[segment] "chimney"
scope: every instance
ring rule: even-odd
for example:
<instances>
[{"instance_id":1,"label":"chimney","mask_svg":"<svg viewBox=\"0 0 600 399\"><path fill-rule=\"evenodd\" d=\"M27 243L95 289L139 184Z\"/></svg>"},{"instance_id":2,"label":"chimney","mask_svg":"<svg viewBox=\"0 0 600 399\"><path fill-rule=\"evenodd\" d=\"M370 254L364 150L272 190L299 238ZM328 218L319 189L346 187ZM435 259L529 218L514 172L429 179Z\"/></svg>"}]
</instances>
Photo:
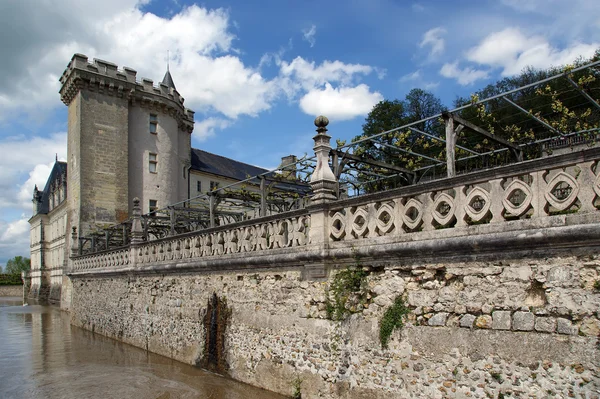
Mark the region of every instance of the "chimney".
<instances>
[{"instance_id":1,"label":"chimney","mask_svg":"<svg viewBox=\"0 0 600 399\"><path fill-rule=\"evenodd\" d=\"M296 170L297 157L294 155L289 155L281 158L281 163L280 168L282 168L282 174L284 178L291 180L297 180L297 168Z\"/></svg>"}]
</instances>

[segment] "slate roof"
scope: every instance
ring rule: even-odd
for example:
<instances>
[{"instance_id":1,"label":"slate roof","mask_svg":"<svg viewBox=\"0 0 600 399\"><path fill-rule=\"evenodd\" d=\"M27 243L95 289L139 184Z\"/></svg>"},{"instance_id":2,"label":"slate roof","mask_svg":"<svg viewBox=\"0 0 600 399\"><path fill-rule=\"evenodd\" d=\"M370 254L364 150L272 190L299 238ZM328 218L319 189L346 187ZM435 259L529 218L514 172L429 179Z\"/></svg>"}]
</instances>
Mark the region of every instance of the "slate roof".
<instances>
[{"instance_id":1,"label":"slate roof","mask_svg":"<svg viewBox=\"0 0 600 399\"><path fill-rule=\"evenodd\" d=\"M201 150L192 148L191 155L191 168L194 170L209 173L220 176L239 180L243 180L269 171L268 170L241 162L228 158Z\"/></svg>"},{"instance_id":2,"label":"slate roof","mask_svg":"<svg viewBox=\"0 0 600 399\"><path fill-rule=\"evenodd\" d=\"M66 173L67 169L67 163L60 161L56 161L50 174L48 178L45 186L42 192L41 200L41 204L39 210L36 214L47 214L49 211L49 196L51 183L59 177L62 173Z\"/></svg>"},{"instance_id":3,"label":"slate roof","mask_svg":"<svg viewBox=\"0 0 600 399\"><path fill-rule=\"evenodd\" d=\"M162 81L163 84L167 85L167 86L176 90L176 88L173 80L169 70L167 68L167 70Z\"/></svg>"}]
</instances>

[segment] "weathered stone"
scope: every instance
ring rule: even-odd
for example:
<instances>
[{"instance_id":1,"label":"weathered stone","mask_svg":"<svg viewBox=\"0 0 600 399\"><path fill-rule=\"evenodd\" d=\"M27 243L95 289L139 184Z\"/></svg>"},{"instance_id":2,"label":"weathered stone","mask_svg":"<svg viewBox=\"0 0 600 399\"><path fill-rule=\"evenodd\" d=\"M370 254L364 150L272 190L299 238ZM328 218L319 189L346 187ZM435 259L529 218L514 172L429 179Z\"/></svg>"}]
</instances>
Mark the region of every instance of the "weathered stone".
<instances>
[{"instance_id":1,"label":"weathered stone","mask_svg":"<svg viewBox=\"0 0 600 399\"><path fill-rule=\"evenodd\" d=\"M535 324L535 329L536 331L545 332L551 333L555 331L557 323L555 318L551 317L536 317Z\"/></svg>"},{"instance_id":2,"label":"weathered stone","mask_svg":"<svg viewBox=\"0 0 600 399\"><path fill-rule=\"evenodd\" d=\"M465 306L461 304L456 304L454 308L454 313L459 314L463 314L467 312L466 306Z\"/></svg>"},{"instance_id":3,"label":"weathered stone","mask_svg":"<svg viewBox=\"0 0 600 399\"><path fill-rule=\"evenodd\" d=\"M489 314L492 312L493 308L493 306L489 304L484 304L481 308L482 313Z\"/></svg>"},{"instance_id":4,"label":"weathered stone","mask_svg":"<svg viewBox=\"0 0 600 399\"><path fill-rule=\"evenodd\" d=\"M427 325L434 326L443 326L445 325L448 314L449 313L442 312L441 313L437 313L432 316L429 320Z\"/></svg>"},{"instance_id":5,"label":"weathered stone","mask_svg":"<svg viewBox=\"0 0 600 399\"><path fill-rule=\"evenodd\" d=\"M531 267L527 265L528 266L512 267L505 267L502 272L500 276L503 281L528 281L531 279L532 273Z\"/></svg>"},{"instance_id":6,"label":"weathered stone","mask_svg":"<svg viewBox=\"0 0 600 399\"><path fill-rule=\"evenodd\" d=\"M579 329L580 333L586 336L591 336L595 337L600 336L600 321L594 318L588 318L583 320Z\"/></svg>"},{"instance_id":7,"label":"weathered stone","mask_svg":"<svg viewBox=\"0 0 600 399\"><path fill-rule=\"evenodd\" d=\"M557 332L561 334L572 335L576 335L579 329L575 326L573 326L571 321L567 319L562 318L558 318L557 321Z\"/></svg>"},{"instance_id":8,"label":"weathered stone","mask_svg":"<svg viewBox=\"0 0 600 399\"><path fill-rule=\"evenodd\" d=\"M493 329L498 330L511 330L511 311L495 311L492 313L493 323Z\"/></svg>"},{"instance_id":9,"label":"weathered stone","mask_svg":"<svg viewBox=\"0 0 600 399\"><path fill-rule=\"evenodd\" d=\"M493 320L491 316L487 315L482 315L476 318L475 325L476 327L484 329L488 329L492 327Z\"/></svg>"},{"instance_id":10,"label":"weathered stone","mask_svg":"<svg viewBox=\"0 0 600 399\"><path fill-rule=\"evenodd\" d=\"M469 314L465 314L465 315L461 317L460 322L460 326L464 328L472 328L473 326L473 324L476 318L474 315Z\"/></svg>"},{"instance_id":11,"label":"weathered stone","mask_svg":"<svg viewBox=\"0 0 600 399\"><path fill-rule=\"evenodd\" d=\"M553 268L549 270L547 278L547 285L569 285L572 283L573 275L572 268L565 266L559 266Z\"/></svg>"},{"instance_id":12,"label":"weathered stone","mask_svg":"<svg viewBox=\"0 0 600 399\"><path fill-rule=\"evenodd\" d=\"M534 320L535 318L532 312L527 312L519 311L514 313L513 318L513 329L519 331L529 331L533 330L534 326Z\"/></svg>"}]
</instances>

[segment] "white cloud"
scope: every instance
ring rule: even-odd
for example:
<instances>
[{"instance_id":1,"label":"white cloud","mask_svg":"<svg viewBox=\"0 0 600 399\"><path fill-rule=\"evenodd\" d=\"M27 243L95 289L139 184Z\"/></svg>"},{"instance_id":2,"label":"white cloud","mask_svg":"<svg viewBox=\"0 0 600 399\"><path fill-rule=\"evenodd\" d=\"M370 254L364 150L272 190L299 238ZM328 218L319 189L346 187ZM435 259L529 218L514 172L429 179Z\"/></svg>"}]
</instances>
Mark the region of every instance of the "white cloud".
<instances>
[{"instance_id":1,"label":"white cloud","mask_svg":"<svg viewBox=\"0 0 600 399\"><path fill-rule=\"evenodd\" d=\"M445 77L449 78L453 78L457 80L459 84L464 85L468 85L473 83L478 80L488 78L488 72L486 71L475 69L470 67L460 68L457 61L453 63L445 63L440 70L440 74Z\"/></svg>"},{"instance_id":2,"label":"white cloud","mask_svg":"<svg viewBox=\"0 0 600 399\"><path fill-rule=\"evenodd\" d=\"M166 64L166 48L171 50L171 69L175 82L186 98L186 105L198 111L216 111L230 118L246 115L254 116L270 107L274 96L272 84L238 58L232 46L235 37L229 30L230 23L228 12L222 9L209 10L193 5L166 19L150 13L143 13L134 2L108 0L106 8L85 5L76 0L63 0L64 16L53 11L57 5L23 0L28 7L13 6L0 20L11 18L22 21L23 27L9 25L0 29L8 43L15 38L19 38L13 48L8 48L9 62L3 75L10 84L0 86L0 118L22 109L28 111L59 106L57 92L59 87L58 78L73 53L77 52L111 61L121 66L128 65L138 70L138 77L149 77L156 81L162 79ZM44 28L30 29L29 25L42 18ZM28 37L37 47L27 48Z\"/></svg>"},{"instance_id":3,"label":"white cloud","mask_svg":"<svg viewBox=\"0 0 600 399\"><path fill-rule=\"evenodd\" d=\"M331 120L348 120L360 115L365 115L371 110L373 106L383 99L383 96L378 92L371 93L369 87L364 84L361 84L355 87L348 87L334 88L328 83L326 83L324 89L315 89L311 90L300 99L300 106L303 112L307 114L316 116L321 114L326 116Z\"/></svg>"},{"instance_id":4,"label":"white cloud","mask_svg":"<svg viewBox=\"0 0 600 399\"><path fill-rule=\"evenodd\" d=\"M200 141L203 141L215 134L217 130L222 130L226 128L231 125L230 121L224 119L213 117L203 118L201 121L195 123L193 135Z\"/></svg>"},{"instance_id":5,"label":"white cloud","mask_svg":"<svg viewBox=\"0 0 600 399\"><path fill-rule=\"evenodd\" d=\"M306 29L302 31L303 35L303 39L309 43L311 48L315 46L316 40L316 25L312 25L309 29Z\"/></svg>"},{"instance_id":6,"label":"white cloud","mask_svg":"<svg viewBox=\"0 0 600 399\"><path fill-rule=\"evenodd\" d=\"M419 45L422 48L429 46L430 47L429 54L429 58L435 58L443 53L445 48L445 41L443 37L446 33L445 29L441 27L437 27L427 31L424 35Z\"/></svg>"},{"instance_id":7,"label":"white cloud","mask_svg":"<svg viewBox=\"0 0 600 399\"><path fill-rule=\"evenodd\" d=\"M413 3L412 6L411 5L413 11L419 13L424 12L426 9L422 4L418 3Z\"/></svg>"},{"instance_id":8,"label":"white cloud","mask_svg":"<svg viewBox=\"0 0 600 399\"><path fill-rule=\"evenodd\" d=\"M422 76L421 71L420 69L411 73L404 75L400 78L400 82L409 82L419 80Z\"/></svg>"},{"instance_id":9,"label":"white cloud","mask_svg":"<svg viewBox=\"0 0 600 399\"><path fill-rule=\"evenodd\" d=\"M273 103L283 94L293 101L307 92L328 83L349 86L357 84L360 77L375 71L381 79L386 71L366 65L344 63L338 60L317 64L298 57L289 62L282 61L283 52L265 55L257 67L245 65L234 46L236 38L230 29L232 24L228 11L222 9L210 10L193 5L167 18L142 12L137 1L106 0L106 7L84 6L77 0L63 0L64 16L53 12L55 5L27 0L22 0L0 16L0 43L8 48L4 74L0 77L0 119L10 116L17 110L34 111L61 106L56 92L59 88L58 78L73 53L77 52L99 58L138 70L138 78L147 77L157 81L161 80L166 67L166 49L170 50L170 66L175 83L185 98L187 106L211 119L198 125L200 138L206 137L217 128L222 128L240 116L256 116L272 107ZM278 75L271 79L263 77L260 69L274 60L279 70ZM317 26L312 26L303 33L309 43L314 44Z\"/></svg>"},{"instance_id":10,"label":"white cloud","mask_svg":"<svg viewBox=\"0 0 600 399\"><path fill-rule=\"evenodd\" d=\"M45 138L41 137L26 137L22 136L6 138L0 141L0 147L4 150L0 160L0 207L5 208L11 207L31 210L31 203L32 191L35 184L42 190L48 176L56 154L60 160L66 160L66 133L58 133Z\"/></svg>"},{"instance_id":11,"label":"white cloud","mask_svg":"<svg viewBox=\"0 0 600 399\"><path fill-rule=\"evenodd\" d=\"M8 223L4 221L0 220L0 263L4 267L7 260L15 256L22 256L29 257L30 252L29 241L29 224L26 217L22 217L21 219Z\"/></svg>"},{"instance_id":12,"label":"white cloud","mask_svg":"<svg viewBox=\"0 0 600 399\"><path fill-rule=\"evenodd\" d=\"M537 68L547 68L551 66L558 66L573 62L578 56L591 57L596 49L600 46L600 42L587 44L579 43L573 43L567 48L561 50L551 46L545 38L540 36L526 36L519 28L510 27L501 31L492 33L486 37L476 46L467 51L467 59L473 62L494 67L502 68L502 75L507 76L520 73L525 67L530 66Z\"/></svg>"},{"instance_id":13,"label":"white cloud","mask_svg":"<svg viewBox=\"0 0 600 399\"><path fill-rule=\"evenodd\" d=\"M302 88L308 90L320 85L327 83L338 82L342 84L347 85L356 80L359 75L367 75L374 71L373 67L367 65L357 64L347 64L340 61L323 61L320 65L316 65L314 61L310 62L301 57L296 57L292 62L288 63L284 61L280 61L280 74L283 78L292 79L292 84L301 86L296 89Z\"/></svg>"}]
</instances>

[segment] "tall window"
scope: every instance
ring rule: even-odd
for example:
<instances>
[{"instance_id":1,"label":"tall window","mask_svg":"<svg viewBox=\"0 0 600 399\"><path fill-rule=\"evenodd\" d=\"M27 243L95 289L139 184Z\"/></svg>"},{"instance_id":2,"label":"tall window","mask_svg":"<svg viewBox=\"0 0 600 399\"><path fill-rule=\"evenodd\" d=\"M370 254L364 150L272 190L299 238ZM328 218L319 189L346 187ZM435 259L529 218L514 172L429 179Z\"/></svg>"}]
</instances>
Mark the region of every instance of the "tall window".
<instances>
[{"instance_id":1,"label":"tall window","mask_svg":"<svg viewBox=\"0 0 600 399\"><path fill-rule=\"evenodd\" d=\"M149 172L152 173L157 173L157 154L153 153L149 153Z\"/></svg>"},{"instance_id":2,"label":"tall window","mask_svg":"<svg viewBox=\"0 0 600 399\"><path fill-rule=\"evenodd\" d=\"M157 134L157 130L158 118L156 114L150 114L149 117L149 129L150 133L155 134Z\"/></svg>"},{"instance_id":3,"label":"tall window","mask_svg":"<svg viewBox=\"0 0 600 399\"><path fill-rule=\"evenodd\" d=\"M197 181L197 192L201 192L202 190L202 186L201 181Z\"/></svg>"},{"instance_id":4,"label":"tall window","mask_svg":"<svg viewBox=\"0 0 600 399\"><path fill-rule=\"evenodd\" d=\"M150 199L149 202L149 212L153 212L157 210L158 209L157 200Z\"/></svg>"},{"instance_id":5,"label":"tall window","mask_svg":"<svg viewBox=\"0 0 600 399\"><path fill-rule=\"evenodd\" d=\"M219 182L211 181L210 182L210 191L213 191L218 189L219 187Z\"/></svg>"}]
</instances>

